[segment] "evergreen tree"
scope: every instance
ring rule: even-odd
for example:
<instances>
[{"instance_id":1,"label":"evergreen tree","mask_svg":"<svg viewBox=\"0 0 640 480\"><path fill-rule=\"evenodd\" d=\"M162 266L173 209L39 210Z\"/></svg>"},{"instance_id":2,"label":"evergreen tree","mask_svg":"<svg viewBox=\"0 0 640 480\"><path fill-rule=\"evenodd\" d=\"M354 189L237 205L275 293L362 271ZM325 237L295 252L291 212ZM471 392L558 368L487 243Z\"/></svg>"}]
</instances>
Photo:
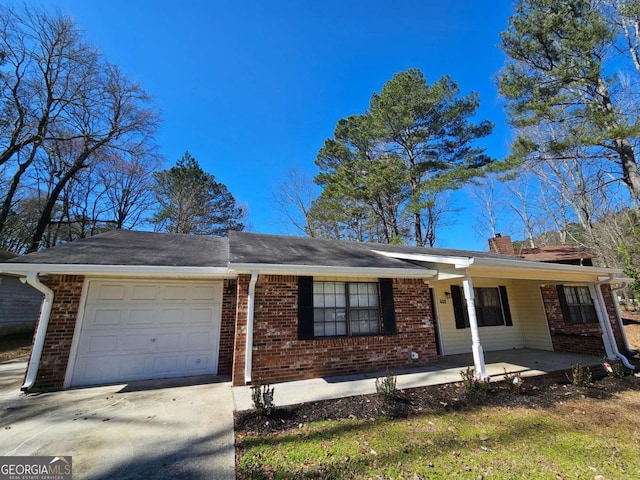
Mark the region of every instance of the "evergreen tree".
<instances>
[{"instance_id":1,"label":"evergreen tree","mask_svg":"<svg viewBox=\"0 0 640 480\"><path fill-rule=\"evenodd\" d=\"M228 230L241 230L245 227L242 222L244 211L237 203L235 199L224 184L216 182L214 175L205 172L199 165L195 158L187 151L173 168L153 173L155 184L154 191L158 204L158 208L152 220L157 231L164 231L172 233L217 235L224 236Z\"/></svg>"},{"instance_id":2,"label":"evergreen tree","mask_svg":"<svg viewBox=\"0 0 640 480\"><path fill-rule=\"evenodd\" d=\"M408 242L421 246L433 246L436 240L436 228L442 220L444 212L437 206L440 192L461 187L467 180L484 172L484 167L493 161L474 143L492 132L493 125L486 120L475 124L472 120L479 105L478 94L461 95L456 83L446 76L429 85L419 69L411 69L397 74L385 84L381 92L373 94L368 112L339 120L332 138L326 140L316 159L316 164L320 171L315 181L324 187L321 197L323 207L322 219L340 217L340 208L348 219L355 207L369 222L367 240L389 243ZM327 215L326 207L342 205L333 215Z\"/></svg>"},{"instance_id":3,"label":"evergreen tree","mask_svg":"<svg viewBox=\"0 0 640 480\"><path fill-rule=\"evenodd\" d=\"M619 20L634 12L624 6L633 2L595 2L591 0L518 0L506 31L502 33L502 47L508 58L506 65L499 78L499 89L508 101L507 106L511 121L517 127L519 136L512 146L512 158L517 161L538 157L563 159L572 151L585 148L585 158L598 159L601 163L603 172L613 173L626 185L637 207L640 197L640 176L634 146L640 131L640 123L638 119L637 82L628 82L628 74L633 74L633 63L630 59L636 51L632 48L624 49L625 32ZM541 138L539 134L543 128L548 134Z\"/></svg>"}]
</instances>

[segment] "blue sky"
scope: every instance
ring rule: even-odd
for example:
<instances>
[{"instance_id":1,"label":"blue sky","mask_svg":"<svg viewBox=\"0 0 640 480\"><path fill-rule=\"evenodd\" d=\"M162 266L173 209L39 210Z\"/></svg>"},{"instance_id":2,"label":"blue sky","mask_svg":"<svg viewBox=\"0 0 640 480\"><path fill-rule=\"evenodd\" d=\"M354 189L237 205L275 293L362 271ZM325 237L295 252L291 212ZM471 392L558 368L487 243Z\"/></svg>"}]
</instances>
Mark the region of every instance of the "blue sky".
<instances>
[{"instance_id":1,"label":"blue sky","mask_svg":"<svg viewBox=\"0 0 640 480\"><path fill-rule=\"evenodd\" d=\"M495 122L494 134L482 144L496 159L505 157L511 136L493 78L504 60L497 46L510 11L510 2L493 0L423 1L275 0L270 1L174 0L59 0L40 3L73 17L85 32L87 39L153 96L165 120L156 139L169 167L187 150L243 203L248 205L251 230L264 233L294 233L281 224L271 198L292 166L315 175L314 159L325 139L331 136L338 119L365 111L371 95L396 73L414 67L421 69L430 83L446 73L458 82L462 93L477 90L482 101L477 117ZM439 247L486 249L486 240L473 231L474 209L462 191L455 196L456 206L463 209L450 227L440 231Z\"/></svg>"}]
</instances>

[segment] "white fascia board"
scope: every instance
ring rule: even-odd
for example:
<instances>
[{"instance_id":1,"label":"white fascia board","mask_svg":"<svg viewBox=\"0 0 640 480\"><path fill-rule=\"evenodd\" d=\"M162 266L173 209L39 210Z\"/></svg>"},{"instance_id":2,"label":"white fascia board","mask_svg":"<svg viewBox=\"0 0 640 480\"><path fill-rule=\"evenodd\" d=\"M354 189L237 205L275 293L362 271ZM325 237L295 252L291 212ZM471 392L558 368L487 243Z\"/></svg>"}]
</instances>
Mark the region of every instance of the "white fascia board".
<instances>
[{"instance_id":1,"label":"white fascia board","mask_svg":"<svg viewBox=\"0 0 640 480\"><path fill-rule=\"evenodd\" d=\"M475 259L474 267L499 270L505 273L510 270L515 271L530 271L538 273L543 273L548 272L552 277L556 275L562 275L570 277L588 277L593 279L593 281L602 281L601 279L606 277L610 282L614 283L623 281L627 278L623 276L623 271L619 269L612 269L600 267L571 265L555 263L539 262L511 259L502 259L494 258L480 257ZM473 267L469 273L473 275Z\"/></svg>"},{"instance_id":2,"label":"white fascia board","mask_svg":"<svg viewBox=\"0 0 640 480\"><path fill-rule=\"evenodd\" d=\"M0 264L0 273L17 274L25 274L33 271L43 274L67 274L101 276L146 276L150 277L167 276L176 276L232 278L236 275L230 274L227 267L204 267L182 266L156 266L134 265L113 265L59 264L15 263Z\"/></svg>"},{"instance_id":3,"label":"white fascia board","mask_svg":"<svg viewBox=\"0 0 640 480\"><path fill-rule=\"evenodd\" d=\"M231 263L229 265L229 271L235 273L250 273L254 271L265 274L296 275L313 276L311 275L336 276L372 277L415 278L433 278L437 276L438 271L424 268L386 268L364 267L320 266L276 264Z\"/></svg>"},{"instance_id":4,"label":"white fascia board","mask_svg":"<svg viewBox=\"0 0 640 480\"><path fill-rule=\"evenodd\" d=\"M466 268L474 263L474 258L454 256L445 256L422 254L403 253L378 251L379 250L372 250L373 252L384 256L403 260L407 260L454 265L455 268Z\"/></svg>"}]
</instances>

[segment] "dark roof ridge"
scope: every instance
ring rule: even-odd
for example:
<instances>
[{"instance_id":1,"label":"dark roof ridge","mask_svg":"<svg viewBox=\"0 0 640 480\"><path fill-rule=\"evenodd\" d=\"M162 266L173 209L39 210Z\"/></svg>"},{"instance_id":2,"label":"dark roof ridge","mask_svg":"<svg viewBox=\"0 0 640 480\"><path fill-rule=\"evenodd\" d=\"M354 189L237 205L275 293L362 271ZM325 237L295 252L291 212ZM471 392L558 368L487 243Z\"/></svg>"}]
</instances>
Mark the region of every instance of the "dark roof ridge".
<instances>
[{"instance_id":1,"label":"dark roof ridge","mask_svg":"<svg viewBox=\"0 0 640 480\"><path fill-rule=\"evenodd\" d=\"M409 253L429 255L469 257L467 258L478 257L495 258L504 259L527 260L520 256L515 257L511 256L487 251L483 251L443 248L437 247L422 247L410 245L402 245L368 242L364 242L353 240L341 240L311 237L306 237L298 235L270 234L239 231L230 231L229 234L231 242L230 249L234 247L232 236L248 236L274 238L278 238L288 241L295 240L307 242L319 242L332 243L338 245L349 245L394 253L395 252L400 253L404 252Z\"/></svg>"}]
</instances>

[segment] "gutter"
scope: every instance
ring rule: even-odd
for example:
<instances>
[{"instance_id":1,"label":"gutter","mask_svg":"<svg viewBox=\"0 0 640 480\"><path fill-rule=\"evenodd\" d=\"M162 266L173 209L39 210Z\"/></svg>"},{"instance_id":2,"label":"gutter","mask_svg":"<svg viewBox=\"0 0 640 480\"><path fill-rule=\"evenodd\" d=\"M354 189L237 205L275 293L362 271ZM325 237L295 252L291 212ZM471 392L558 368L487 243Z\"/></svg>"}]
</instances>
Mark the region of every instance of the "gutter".
<instances>
[{"instance_id":1,"label":"gutter","mask_svg":"<svg viewBox=\"0 0 640 480\"><path fill-rule=\"evenodd\" d=\"M133 275L140 277L169 275L173 276L234 278L227 267L169 266L129 265L67 264L47 264L10 262L12 263L0 263L0 273L27 274L32 271L53 274L67 274L91 276L120 275Z\"/></svg>"},{"instance_id":2,"label":"gutter","mask_svg":"<svg viewBox=\"0 0 640 480\"><path fill-rule=\"evenodd\" d=\"M350 276L375 277L414 278L435 278L439 271L425 268L392 268L360 267L330 266L299 265L275 264L242 263L229 263L229 274L252 273L258 269L263 273L286 275L322 275L335 276L339 275Z\"/></svg>"},{"instance_id":3,"label":"gutter","mask_svg":"<svg viewBox=\"0 0 640 480\"><path fill-rule=\"evenodd\" d=\"M576 273L587 275L599 275L606 276L607 280L602 283L605 283L618 280L623 273L621 269L613 269L601 267L585 266L581 266L553 263L541 262L530 260L523 260L508 258L503 259L501 258L475 257L475 266L498 267L517 267L540 271Z\"/></svg>"},{"instance_id":4,"label":"gutter","mask_svg":"<svg viewBox=\"0 0 640 480\"><path fill-rule=\"evenodd\" d=\"M251 384L252 356L253 340L254 318L255 287L258 277L258 272L254 270L251 274L251 278L249 283L248 294L247 319L246 334L245 357L245 371L244 375L245 385Z\"/></svg>"},{"instance_id":5,"label":"gutter","mask_svg":"<svg viewBox=\"0 0 640 480\"><path fill-rule=\"evenodd\" d=\"M53 291L39 281L37 271L30 271L25 278L21 278L22 282L27 284L44 294L44 298L39 318L37 330L35 334L33 347L24 383L21 387L21 390L26 392L32 388L35 382L37 375L45 339L54 297Z\"/></svg>"}]
</instances>

